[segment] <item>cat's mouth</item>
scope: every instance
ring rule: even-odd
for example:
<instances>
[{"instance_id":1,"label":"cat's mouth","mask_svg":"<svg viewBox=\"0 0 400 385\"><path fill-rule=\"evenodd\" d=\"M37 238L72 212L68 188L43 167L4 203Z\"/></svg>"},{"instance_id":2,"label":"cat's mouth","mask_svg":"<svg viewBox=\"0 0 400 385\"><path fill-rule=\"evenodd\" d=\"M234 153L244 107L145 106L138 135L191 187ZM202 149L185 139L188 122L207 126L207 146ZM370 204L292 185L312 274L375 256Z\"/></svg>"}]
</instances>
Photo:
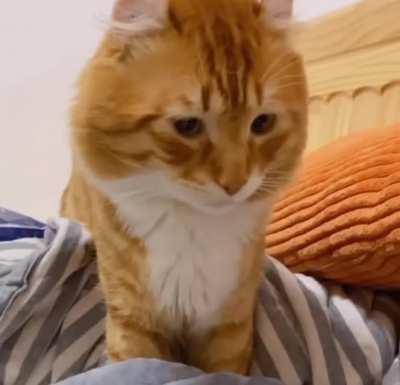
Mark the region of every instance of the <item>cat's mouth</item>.
<instances>
[{"instance_id":1,"label":"cat's mouth","mask_svg":"<svg viewBox=\"0 0 400 385\"><path fill-rule=\"evenodd\" d=\"M175 190L172 195L177 202L193 208L202 212L209 214L219 215L230 211L234 209L239 203L235 202L231 199L220 194L214 192L201 191L194 189L193 190L186 187Z\"/></svg>"},{"instance_id":2,"label":"cat's mouth","mask_svg":"<svg viewBox=\"0 0 400 385\"><path fill-rule=\"evenodd\" d=\"M235 194L231 195L227 194L223 189L215 185L208 186L208 188L201 188L184 185L177 189L173 188L172 196L178 201L205 213L213 215L220 215L229 212L246 203L252 201L253 198L257 193L260 187L258 184L248 184Z\"/></svg>"},{"instance_id":3,"label":"cat's mouth","mask_svg":"<svg viewBox=\"0 0 400 385\"><path fill-rule=\"evenodd\" d=\"M193 202L192 201L191 206L199 211L209 215L222 215L228 213L232 211L237 207L238 207L238 204L215 205L204 204L200 202Z\"/></svg>"}]
</instances>

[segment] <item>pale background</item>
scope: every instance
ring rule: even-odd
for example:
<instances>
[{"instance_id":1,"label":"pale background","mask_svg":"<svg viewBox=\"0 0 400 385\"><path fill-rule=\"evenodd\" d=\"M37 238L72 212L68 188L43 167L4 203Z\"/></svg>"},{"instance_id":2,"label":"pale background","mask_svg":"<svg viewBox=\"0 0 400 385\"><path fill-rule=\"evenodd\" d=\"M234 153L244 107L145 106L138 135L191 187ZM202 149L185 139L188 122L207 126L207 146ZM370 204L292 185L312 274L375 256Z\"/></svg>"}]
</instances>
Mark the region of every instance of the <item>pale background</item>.
<instances>
[{"instance_id":1,"label":"pale background","mask_svg":"<svg viewBox=\"0 0 400 385\"><path fill-rule=\"evenodd\" d=\"M59 198L68 178L70 167L67 130L68 124L68 108L74 93L73 85L79 71L94 49L104 29L104 24L114 0L56 1L52 0L24 1L5 0L0 15L0 45L1 49L0 70L0 205L43 219L57 215ZM358 0L294 0L294 13L297 19L306 20L324 13L341 7Z\"/></svg>"},{"instance_id":2,"label":"pale background","mask_svg":"<svg viewBox=\"0 0 400 385\"><path fill-rule=\"evenodd\" d=\"M332 11L337 10L347 5L358 2L360 0L294 0L294 16L298 19L303 20L307 20Z\"/></svg>"}]
</instances>

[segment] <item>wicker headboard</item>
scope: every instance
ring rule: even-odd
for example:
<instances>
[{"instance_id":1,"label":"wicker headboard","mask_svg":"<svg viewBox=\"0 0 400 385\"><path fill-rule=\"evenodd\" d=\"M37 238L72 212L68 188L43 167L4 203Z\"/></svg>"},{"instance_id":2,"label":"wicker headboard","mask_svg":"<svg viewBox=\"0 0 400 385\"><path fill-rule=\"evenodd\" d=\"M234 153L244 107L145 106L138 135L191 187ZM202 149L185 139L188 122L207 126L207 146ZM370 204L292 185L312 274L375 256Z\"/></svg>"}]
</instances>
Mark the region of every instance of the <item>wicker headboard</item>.
<instances>
[{"instance_id":1,"label":"wicker headboard","mask_svg":"<svg viewBox=\"0 0 400 385\"><path fill-rule=\"evenodd\" d=\"M300 52L304 55L309 83L310 97L309 104L310 114L308 151L313 150L339 137L353 132L374 128L380 129L400 121L400 0L365 0L364 1L341 12L319 20L307 26L296 35L295 44Z\"/></svg>"}]
</instances>

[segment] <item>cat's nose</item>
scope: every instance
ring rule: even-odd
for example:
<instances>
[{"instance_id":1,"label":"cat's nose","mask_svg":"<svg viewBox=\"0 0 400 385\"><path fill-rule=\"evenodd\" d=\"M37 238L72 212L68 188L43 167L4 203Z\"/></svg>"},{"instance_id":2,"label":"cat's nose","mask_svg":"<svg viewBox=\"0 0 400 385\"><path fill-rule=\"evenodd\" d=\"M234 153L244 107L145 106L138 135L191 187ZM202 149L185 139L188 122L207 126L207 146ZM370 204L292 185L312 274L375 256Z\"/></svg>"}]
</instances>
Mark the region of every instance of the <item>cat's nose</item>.
<instances>
[{"instance_id":1,"label":"cat's nose","mask_svg":"<svg viewBox=\"0 0 400 385\"><path fill-rule=\"evenodd\" d=\"M235 148L232 151L219 153L219 158L217 158L214 165L213 171L214 180L219 187L223 189L229 196L233 196L240 192L240 191L247 183L249 176L248 158L246 152L238 150L237 152Z\"/></svg>"},{"instance_id":2,"label":"cat's nose","mask_svg":"<svg viewBox=\"0 0 400 385\"><path fill-rule=\"evenodd\" d=\"M241 181L235 180L233 181L220 181L220 183L219 183L221 187L227 194L232 196L239 192L243 186L245 184Z\"/></svg>"}]
</instances>

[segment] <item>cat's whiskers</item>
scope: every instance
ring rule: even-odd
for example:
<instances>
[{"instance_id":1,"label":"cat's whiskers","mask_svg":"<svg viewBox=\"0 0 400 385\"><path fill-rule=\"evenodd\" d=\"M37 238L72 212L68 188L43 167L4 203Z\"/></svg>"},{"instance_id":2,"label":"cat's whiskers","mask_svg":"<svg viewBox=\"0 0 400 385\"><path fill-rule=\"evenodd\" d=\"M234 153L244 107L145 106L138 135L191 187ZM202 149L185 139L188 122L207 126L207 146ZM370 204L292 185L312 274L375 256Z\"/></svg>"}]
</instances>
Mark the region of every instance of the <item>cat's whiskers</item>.
<instances>
[{"instance_id":1,"label":"cat's whiskers","mask_svg":"<svg viewBox=\"0 0 400 385\"><path fill-rule=\"evenodd\" d=\"M142 189L144 190L139 190L125 191L118 194L120 198L131 198L143 196L149 197L150 196L155 196L154 192L152 192L149 190L148 190Z\"/></svg>"},{"instance_id":2,"label":"cat's whiskers","mask_svg":"<svg viewBox=\"0 0 400 385\"><path fill-rule=\"evenodd\" d=\"M278 178L278 179L282 177L283 178L287 179L288 177L287 173L280 171L269 171L265 174L265 178Z\"/></svg>"},{"instance_id":3,"label":"cat's whiskers","mask_svg":"<svg viewBox=\"0 0 400 385\"><path fill-rule=\"evenodd\" d=\"M290 179L289 175L286 174L278 171L271 171L266 174L264 179L262 183L261 184L260 189L266 192L270 192L272 193L282 187L282 185L286 184Z\"/></svg>"},{"instance_id":4,"label":"cat's whiskers","mask_svg":"<svg viewBox=\"0 0 400 385\"><path fill-rule=\"evenodd\" d=\"M267 189L271 188L272 189L279 188L281 186L282 182L278 182L274 183L266 183L261 185L260 188Z\"/></svg>"},{"instance_id":5,"label":"cat's whiskers","mask_svg":"<svg viewBox=\"0 0 400 385\"><path fill-rule=\"evenodd\" d=\"M294 75L287 75L285 76L279 77L275 79L276 78L272 79L271 78L271 82L275 82L273 83L278 84L284 81L291 80L295 80L302 81L303 79L303 77L302 76Z\"/></svg>"},{"instance_id":6,"label":"cat's whiskers","mask_svg":"<svg viewBox=\"0 0 400 385\"><path fill-rule=\"evenodd\" d=\"M273 81L275 80L282 74L286 71L292 66L296 64L296 60L292 60L288 62L282 67L276 66L274 69L267 72L262 76L262 81L264 82L269 81ZM273 72L277 69L279 70L277 72ZM277 63L280 64L281 64L281 62Z\"/></svg>"},{"instance_id":7,"label":"cat's whiskers","mask_svg":"<svg viewBox=\"0 0 400 385\"><path fill-rule=\"evenodd\" d=\"M291 82L284 84L277 86L279 87L274 88L274 92L277 92L287 88L290 88L303 85L303 82L298 81L300 82L295 82L289 83Z\"/></svg>"},{"instance_id":8,"label":"cat's whiskers","mask_svg":"<svg viewBox=\"0 0 400 385\"><path fill-rule=\"evenodd\" d=\"M205 187L198 184L192 183L184 180L180 180L179 182L182 186L191 190L193 190L201 192L206 192L208 191Z\"/></svg>"},{"instance_id":9,"label":"cat's whiskers","mask_svg":"<svg viewBox=\"0 0 400 385\"><path fill-rule=\"evenodd\" d=\"M271 82L281 81L279 80L286 76L297 76L302 79L302 75L287 75L286 72L288 70L294 65L296 64L296 61L294 60L290 62L289 62L281 68L276 72L271 74L266 80L266 81Z\"/></svg>"},{"instance_id":10,"label":"cat's whiskers","mask_svg":"<svg viewBox=\"0 0 400 385\"><path fill-rule=\"evenodd\" d=\"M285 53L277 57L268 68L262 76L261 79L263 82L270 77L271 73L272 75L276 69L279 68L280 65L288 55L289 54L285 52Z\"/></svg>"}]
</instances>

